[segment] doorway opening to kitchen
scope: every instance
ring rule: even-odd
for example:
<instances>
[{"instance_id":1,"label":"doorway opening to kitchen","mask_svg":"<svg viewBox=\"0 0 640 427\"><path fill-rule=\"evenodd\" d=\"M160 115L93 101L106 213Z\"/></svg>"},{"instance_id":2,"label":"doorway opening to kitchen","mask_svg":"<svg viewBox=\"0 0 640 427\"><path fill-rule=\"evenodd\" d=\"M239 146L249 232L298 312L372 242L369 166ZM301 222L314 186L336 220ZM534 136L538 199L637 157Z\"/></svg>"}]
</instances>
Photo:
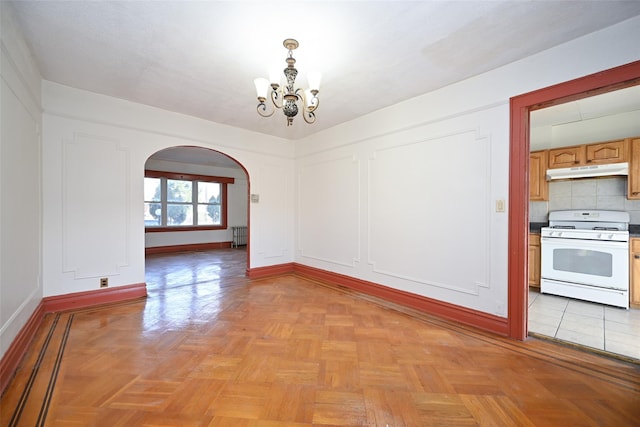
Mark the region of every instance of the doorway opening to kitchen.
<instances>
[{"instance_id":1,"label":"doorway opening to kitchen","mask_svg":"<svg viewBox=\"0 0 640 427\"><path fill-rule=\"evenodd\" d=\"M539 294L532 294L530 299L528 283L529 239L529 223L532 215L536 216L538 207L532 207L529 202L529 170L531 166L529 162L530 150L537 135L535 129L532 134L532 124L538 111L543 114L553 112L547 108L561 106L568 107L568 103L640 85L640 60L636 62L516 97L511 99L511 140L510 163L509 270L509 321L510 335L515 338L524 339L529 332L533 332L528 324L529 316L528 305L536 300Z\"/></svg>"}]
</instances>

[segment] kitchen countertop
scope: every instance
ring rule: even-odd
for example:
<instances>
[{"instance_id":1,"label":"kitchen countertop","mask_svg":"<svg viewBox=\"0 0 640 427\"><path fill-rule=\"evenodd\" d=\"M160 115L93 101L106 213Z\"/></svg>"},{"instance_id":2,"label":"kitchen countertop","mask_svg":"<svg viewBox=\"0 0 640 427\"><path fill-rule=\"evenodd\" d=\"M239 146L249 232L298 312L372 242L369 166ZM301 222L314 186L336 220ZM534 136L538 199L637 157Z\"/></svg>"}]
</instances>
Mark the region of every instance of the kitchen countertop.
<instances>
[{"instance_id":1,"label":"kitchen countertop","mask_svg":"<svg viewBox=\"0 0 640 427\"><path fill-rule=\"evenodd\" d=\"M533 222L529 224L529 233L540 233L542 227L548 226L548 222ZM629 224L629 231L630 237L640 237L640 224Z\"/></svg>"},{"instance_id":2,"label":"kitchen countertop","mask_svg":"<svg viewBox=\"0 0 640 427\"><path fill-rule=\"evenodd\" d=\"M529 232L532 233L540 233L542 227L546 227L548 226L548 222L532 222L530 223L529 224Z\"/></svg>"}]
</instances>

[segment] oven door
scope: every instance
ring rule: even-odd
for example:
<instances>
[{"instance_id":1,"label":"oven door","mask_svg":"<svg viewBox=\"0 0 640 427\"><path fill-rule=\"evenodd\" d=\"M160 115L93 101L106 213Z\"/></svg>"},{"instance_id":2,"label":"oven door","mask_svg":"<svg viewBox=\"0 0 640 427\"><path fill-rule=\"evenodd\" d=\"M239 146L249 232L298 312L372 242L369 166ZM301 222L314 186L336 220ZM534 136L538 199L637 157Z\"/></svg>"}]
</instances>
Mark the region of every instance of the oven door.
<instances>
[{"instance_id":1,"label":"oven door","mask_svg":"<svg viewBox=\"0 0 640 427\"><path fill-rule=\"evenodd\" d=\"M542 278L566 282L626 291L629 287L629 259L628 242L618 242L542 237L541 242L541 274Z\"/></svg>"}]
</instances>

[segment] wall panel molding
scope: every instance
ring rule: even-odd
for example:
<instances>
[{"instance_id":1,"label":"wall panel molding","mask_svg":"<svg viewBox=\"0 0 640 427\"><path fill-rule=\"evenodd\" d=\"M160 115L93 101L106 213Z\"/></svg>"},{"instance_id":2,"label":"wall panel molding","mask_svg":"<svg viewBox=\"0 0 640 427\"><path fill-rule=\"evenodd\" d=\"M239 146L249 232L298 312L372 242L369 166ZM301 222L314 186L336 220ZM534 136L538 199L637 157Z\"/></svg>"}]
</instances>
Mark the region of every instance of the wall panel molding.
<instances>
[{"instance_id":1,"label":"wall panel molding","mask_svg":"<svg viewBox=\"0 0 640 427\"><path fill-rule=\"evenodd\" d=\"M118 275L121 267L129 266L129 225L130 199L129 153L127 149L120 146L119 141L114 139L80 133L76 133L71 141L63 141L63 273L73 273L75 279L79 279ZM101 227L95 224L104 224L109 226ZM114 175L113 170L122 172Z\"/></svg>"},{"instance_id":2,"label":"wall panel molding","mask_svg":"<svg viewBox=\"0 0 640 427\"><path fill-rule=\"evenodd\" d=\"M354 268L361 260L360 242L361 238L361 207L362 201L361 162L353 153L304 164L297 171L298 229L297 253L299 257L350 268ZM345 211L351 213L348 218L344 216Z\"/></svg>"},{"instance_id":3,"label":"wall panel molding","mask_svg":"<svg viewBox=\"0 0 640 427\"><path fill-rule=\"evenodd\" d=\"M292 252L293 232L294 208L293 195L293 168L287 165L269 162L265 162L255 172L251 179L259 184L251 186L251 193L259 195L259 203L248 203L252 213L249 222L249 243L251 251L255 251L256 257L251 257L252 261L258 258L264 263L280 263L284 260L291 261Z\"/></svg>"},{"instance_id":4,"label":"wall panel molding","mask_svg":"<svg viewBox=\"0 0 640 427\"><path fill-rule=\"evenodd\" d=\"M374 273L393 278L460 293L480 295L480 288L490 288L491 218L491 139L476 129L418 139L391 146L382 146L373 150L369 159L367 188L369 192L367 210L368 236L367 261ZM464 175L470 179L453 179ZM400 196L412 193L410 198ZM404 242L397 248L395 242ZM402 228L393 225L402 223Z\"/></svg>"}]
</instances>

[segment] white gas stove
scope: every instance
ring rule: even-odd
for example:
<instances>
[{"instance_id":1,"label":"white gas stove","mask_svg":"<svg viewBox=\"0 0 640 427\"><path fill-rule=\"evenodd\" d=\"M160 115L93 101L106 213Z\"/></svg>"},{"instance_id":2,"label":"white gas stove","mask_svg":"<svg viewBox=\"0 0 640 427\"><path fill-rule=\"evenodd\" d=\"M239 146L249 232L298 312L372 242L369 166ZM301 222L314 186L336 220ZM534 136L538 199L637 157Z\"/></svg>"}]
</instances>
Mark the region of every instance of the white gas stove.
<instances>
[{"instance_id":1,"label":"white gas stove","mask_svg":"<svg viewBox=\"0 0 640 427\"><path fill-rule=\"evenodd\" d=\"M549 212L549 227L541 228L541 292L607 304L625 308L629 308L629 213L619 211L588 210L567 210Z\"/></svg>"}]
</instances>

